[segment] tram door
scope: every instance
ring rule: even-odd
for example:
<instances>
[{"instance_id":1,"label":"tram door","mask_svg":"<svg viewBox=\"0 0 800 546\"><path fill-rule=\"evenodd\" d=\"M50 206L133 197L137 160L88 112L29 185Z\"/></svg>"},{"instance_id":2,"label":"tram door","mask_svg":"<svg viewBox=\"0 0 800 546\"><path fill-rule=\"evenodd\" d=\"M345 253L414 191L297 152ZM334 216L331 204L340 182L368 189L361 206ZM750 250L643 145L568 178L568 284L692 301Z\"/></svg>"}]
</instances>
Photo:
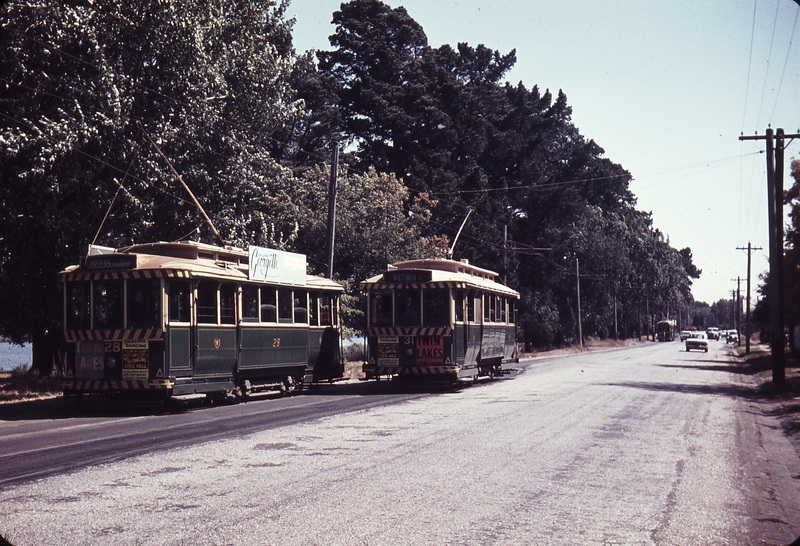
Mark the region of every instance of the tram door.
<instances>
[{"instance_id":1,"label":"tram door","mask_svg":"<svg viewBox=\"0 0 800 546\"><path fill-rule=\"evenodd\" d=\"M166 347L168 368L167 375L174 377L186 377L192 375L192 364L191 355L192 351L191 328L191 290L189 281L169 281L168 286L168 320L166 330Z\"/></svg>"},{"instance_id":2,"label":"tram door","mask_svg":"<svg viewBox=\"0 0 800 546\"><path fill-rule=\"evenodd\" d=\"M200 280L197 285L196 295L196 346L194 372L195 377L221 376L228 377L233 373L237 350L236 321L236 303L237 286L232 283L220 283L215 280Z\"/></svg>"}]
</instances>

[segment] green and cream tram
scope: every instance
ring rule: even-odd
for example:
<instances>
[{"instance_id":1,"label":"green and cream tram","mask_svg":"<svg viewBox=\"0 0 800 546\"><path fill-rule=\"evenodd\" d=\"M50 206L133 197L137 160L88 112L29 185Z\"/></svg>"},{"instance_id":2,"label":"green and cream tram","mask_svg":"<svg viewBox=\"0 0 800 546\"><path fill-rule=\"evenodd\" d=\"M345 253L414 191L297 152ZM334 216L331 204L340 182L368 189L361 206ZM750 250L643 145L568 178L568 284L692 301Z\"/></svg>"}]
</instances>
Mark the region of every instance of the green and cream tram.
<instances>
[{"instance_id":1,"label":"green and cream tram","mask_svg":"<svg viewBox=\"0 0 800 546\"><path fill-rule=\"evenodd\" d=\"M166 243L161 242L116 249L95 248L80 265L69 267L59 274L64 300L64 333L67 344L67 366L63 388L65 395L91 393L126 393L149 394L161 397L203 393L210 396L243 395L262 389L296 390L306 383L341 378L343 371L340 349L339 300L343 287L328 279L307 275L304 255L250 246L248 250L189 242Z\"/></svg>"},{"instance_id":2,"label":"green and cream tram","mask_svg":"<svg viewBox=\"0 0 800 546\"><path fill-rule=\"evenodd\" d=\"M364 369L367 378L379 379L383 376L430 377L451 380L501 374L503 364L517 359L515 322L519 293L498 282L495 272L473 266L465 260L426 259L401 262L390 266L386 272L362 282L361 288L366 294L368 306L367 315L368 354Z\"/></svg>"}]
</instances>

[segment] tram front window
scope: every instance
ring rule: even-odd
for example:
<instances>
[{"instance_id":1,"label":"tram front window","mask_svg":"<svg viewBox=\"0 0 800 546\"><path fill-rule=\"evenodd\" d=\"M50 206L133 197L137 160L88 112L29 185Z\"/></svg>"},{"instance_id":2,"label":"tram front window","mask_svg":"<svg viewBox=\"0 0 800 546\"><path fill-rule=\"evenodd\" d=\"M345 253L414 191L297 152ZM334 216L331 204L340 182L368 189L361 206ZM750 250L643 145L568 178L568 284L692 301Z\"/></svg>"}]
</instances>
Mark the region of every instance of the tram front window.
<instances>
[{"instance_id":1,"label":"tram front window","mask_svg":"<svg viewBox=\"0 0 800 546\"><path fill-rule=\"evenodd\" d=\"M127 295L128 327L156 327L160 325L161 319L161 285L159 280L148 279L128 280Z\"/></svg>"},{"instance_id":2,"label":"tram front window","mask_svg":"<svg viewBox=\"0 0 800 546\"><path fill-rule=\"evenodd\" d=\"M73 282L67 284L67 329L72 330L85 330L90 328L90 305L89 282Z\"/></svg>"},{"instance_id":3,"label":"tram front window","mask_svg":"<svg viewBox=\"0 0 800 546\"><path fill-rule=\"evenodd\" d=\"M94 281L93 285L94 329L121 329L123 326L123 286L122 281L112 280L106 280L104 281Z\"/></svg>"},{"instance_id":4,"label":"tram front window","mask_svg":"<svg viewBox=\"0 0 800 546\"><path fill-rule=\"evenodd\" d=\"M371 310L370 316L373 325L383 325L390 326L392 322L392 291L383 291L381 292L373 292L370 294Z\"/></svg>"},{"instance_id":5,"label":"tram front window","mask_svg":"<svg viewBox=\"0 0 800 546\"><path fill-rule=\"evenodd\" d=\"M420 326L420 290L414 290L404 289L396 291L396 319L395 324L398 326Z\"/></svg>"},{"instance_id":6,"label":"tram front window","mask_svg":"<svg viewBox=\"0 0 800 546\"><path fill-rule=\"evenodd\" d=\"M448 325L450 321L450 307L449 294L447 290L436 289L434 290L423 290L423 312L424 326L439 326Z\"/></svg>"}]
</instances>

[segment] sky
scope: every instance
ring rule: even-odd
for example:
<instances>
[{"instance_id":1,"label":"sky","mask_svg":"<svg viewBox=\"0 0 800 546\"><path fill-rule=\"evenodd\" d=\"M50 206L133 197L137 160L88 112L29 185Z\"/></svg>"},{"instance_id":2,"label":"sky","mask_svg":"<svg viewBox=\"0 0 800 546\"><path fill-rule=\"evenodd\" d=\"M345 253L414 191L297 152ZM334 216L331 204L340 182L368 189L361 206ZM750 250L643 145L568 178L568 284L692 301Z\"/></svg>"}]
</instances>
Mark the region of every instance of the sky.
<instances>
[{"instance_id":1,"label":"sky","mask_svg":"<svg viewBox=\"0 0 800 546\"><path fill-rule=\"evenodd\" d=\"M637 198L637 209L652 213L654 224L678 250L689 246L702 277L692 282L694 300L710 303L729 298L738 285L746 298L747 252L736 248L761 247L752 253L752 305L757 297L758 276L768 269L768 231L765 141L739 141L739 135L764 135L768 126L793 134L800 133L800 6L795 0L672 0L666 1L643 0L397 0L385 2L393 8L401 6L423 27L430 45L482 44L504 54L515 48L517 61L506 80L566 94L574 124L585 138L593 140L605 150L605 157L628 170L633 178L630 188ZM331 15L341 6L341 0L292 0L286 15L295 17L294 44L297 51L331 49L328 37L335 32ZM785 186L790 188L789 165L791 158L800 158L799 138L786 144Z\"/></svg>"}]
</instances>

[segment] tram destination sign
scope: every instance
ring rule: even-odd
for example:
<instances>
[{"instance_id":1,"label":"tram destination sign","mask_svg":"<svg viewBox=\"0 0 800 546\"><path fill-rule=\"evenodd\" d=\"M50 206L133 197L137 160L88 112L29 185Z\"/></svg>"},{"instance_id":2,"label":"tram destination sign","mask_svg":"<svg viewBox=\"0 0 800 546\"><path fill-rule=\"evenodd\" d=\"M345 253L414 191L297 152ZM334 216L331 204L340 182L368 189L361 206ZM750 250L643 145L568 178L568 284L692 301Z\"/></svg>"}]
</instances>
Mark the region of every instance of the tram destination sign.
<instances>
[{"instance_id":1,"label":"tram destination sign","mask_svg":"<svg viewBox=\"0 0 800 546\"><path fill-rule=\"evenodd\" d=\"M383 282L392 283L423 283L430 282L432 278L432 273L428 271L396 270L388 271L383 274Z\"/></svg>"},{"instance_id":2,"label":"tram destination sign","mask_svg":"<svg viewBox=\"0 0 800 546\"><path fill-rule=\"evenodd\" d=\"M123 270L136 268L137 264L137 256L134 254L101 254L87 256L84 263L83 268L87 270Z\"/></svg>"},{"instance_id":3,"label":"tram destination sign","mask_svg":"<svg viewBox=\"0 0 800 546\"><path fill-rule=\"evenodd\" d=\"M306 255L288 252L250 245L248 249L249 259L249 279L254 280L301 286L306 285Z\"/></svg>"}]
</instances>

